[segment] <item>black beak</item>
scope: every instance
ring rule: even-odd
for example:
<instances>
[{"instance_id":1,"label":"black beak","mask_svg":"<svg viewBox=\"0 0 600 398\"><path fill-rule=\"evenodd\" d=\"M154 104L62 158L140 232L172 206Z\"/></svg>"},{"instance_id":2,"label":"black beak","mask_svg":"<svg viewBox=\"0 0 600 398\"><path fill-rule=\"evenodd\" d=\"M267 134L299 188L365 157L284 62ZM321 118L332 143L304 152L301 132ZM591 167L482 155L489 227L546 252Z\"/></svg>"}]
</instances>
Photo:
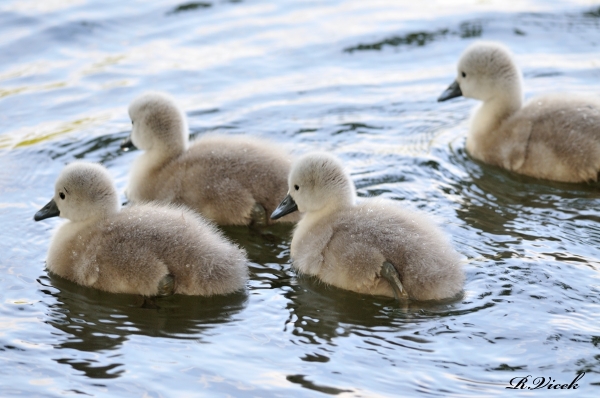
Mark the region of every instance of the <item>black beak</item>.
<instances>
[{"instance_id":1,"label":"black beak","mask_svg":"<svg viewBox=\"0 0 600 398\"><path fill-rule=\"evenodd\" d=\"M37 221L43 220L48 218L55 217L60 215L60 211L57 206L53 198L49 203L48 203L40 210L34 215L34 220Z\"/></svg>"},{"instance_id":2,"label":"black beak","mask_svg":"<svg viewBox=\"0 0 600 398\"><path fill-rule=\"evenodd\" d=\"M121 142L120 148L123 150L128 150L134 148L135 148L135 146L132 141L131 138L131 136L129 136Z\"/></svg>"},{"instance_id":3,"label":"black beak","mask_svg":"<svg viewBox=\"0 0 600 398\"><path fill-rule=\"evenodd\" d=\"M292 197L288 194L271 215L270 217L273 221L298 210L297 204L295 202Z\"/></svg>"},{"instance_id":4,"label":"black beak","mask_svg":"<svg viewBox=\"0 0 600 398\"><path fill-rule=\"evenodd\" d=\"M454 81L440 96L437 100L439 102L445 101L453 98L458 97L463 95L459 85L457 81Z\"/></svg>"}]
</instances>

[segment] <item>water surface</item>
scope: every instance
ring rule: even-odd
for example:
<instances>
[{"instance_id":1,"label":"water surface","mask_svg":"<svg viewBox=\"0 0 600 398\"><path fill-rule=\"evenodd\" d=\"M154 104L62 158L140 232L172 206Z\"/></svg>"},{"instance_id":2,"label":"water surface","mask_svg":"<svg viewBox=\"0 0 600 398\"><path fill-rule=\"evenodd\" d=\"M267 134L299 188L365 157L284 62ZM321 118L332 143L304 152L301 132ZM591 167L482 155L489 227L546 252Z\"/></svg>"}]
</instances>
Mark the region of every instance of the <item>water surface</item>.
<instances>
[{"instance_id":1,"label":"water surface","mask_svg":"<svg viewBox=\"0 0 600 398\"><path fill-rule=\"evenodd\" d=\"M505 388L514 376L547 376L566 384L579 372L586 371L577 391L552 391L551 396L597 396L600 390L600 325L598 320L600 281L600 185L545 183L475 162L465 153L464 142L473 100L459 99L440 104L434 101L453 79L456 60L466 46L477 39L498 40L512 48L524 75L526 98L553 90L600 94L600 7L590 1L360 1L156 1L11 0L0 3L0 250L0 396L317 396L514 396L516 392ZM122 152L118 143L129 134L128 102L149 89L171 92L186 110L192 134L247 134L268 138L298 154L315 149L331 151L346 163L361 196L381 195L433 215L465 259L466 279L463 299L448 303L413 303L402 309L389 299L346 292L297 275L289 264L290 227L279 226L255 232L241 227L225 227L227 235L247 249L251 260L251 278L246 292L226 297L205 298L177 296L146 302L139 297L98 292L48 274L43 265L51 234L61 219L33 223L32 215L52 197L54 180L64 165L76 159L103 162L114 176L121 193L136 151Z\"/></svg>"}]
</instances>

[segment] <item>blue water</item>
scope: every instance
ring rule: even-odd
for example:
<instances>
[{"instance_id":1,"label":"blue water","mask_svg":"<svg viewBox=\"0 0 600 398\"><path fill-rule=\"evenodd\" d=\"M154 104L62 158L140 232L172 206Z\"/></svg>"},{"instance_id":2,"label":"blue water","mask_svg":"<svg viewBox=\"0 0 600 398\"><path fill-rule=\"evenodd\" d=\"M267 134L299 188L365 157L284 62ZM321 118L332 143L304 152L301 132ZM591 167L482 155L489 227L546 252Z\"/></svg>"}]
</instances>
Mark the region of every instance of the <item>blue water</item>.
<instances>
[{"instance_id":1,"label":"blue water","mask_svg":"<svg viewBox=\"0 0 600 398\"><path fill-rule=\"evenodd\" d=\"M524 75L525 98L548 92L569 91L600 95L600 6L589 1L361 1L168 1L3 0L0 4L0 266L0 396L180 397L185 396L306 396L335 395L353 397L408 396L598 396L600 383L600 273L600 184L565 184L537 181L473 161L463 150L469 115L476 102L465 98L437 104L436 97L453 81L457 57L468 44L479 39L502 41L513 50ZM130 166L138 151L122 152L118 143L129 134L128 102L147 89L171 92L186 110L192 133L248 134L267 138L298 154L315 149L331 151L347 164L361 196L381 195L434 216L465 260L466 278L464 298L452 303L412 303L404 309L389 299L346 292L295 274L289 261L290 227L278 226L258 232L239 227L225 227L226 234L245 248L251 259L251 276L246 293L212 298L173 296L148 303L136 296L110 294L81 287L48 273L43 266L51 235L61 219L33 223L33 214L50 199L57 175L66 163L81 158L106 164L122 193ZM583 370L578 390L514 391L505 388L514 377L546 377L568 385Z\"/></svg>"}]
</instances>

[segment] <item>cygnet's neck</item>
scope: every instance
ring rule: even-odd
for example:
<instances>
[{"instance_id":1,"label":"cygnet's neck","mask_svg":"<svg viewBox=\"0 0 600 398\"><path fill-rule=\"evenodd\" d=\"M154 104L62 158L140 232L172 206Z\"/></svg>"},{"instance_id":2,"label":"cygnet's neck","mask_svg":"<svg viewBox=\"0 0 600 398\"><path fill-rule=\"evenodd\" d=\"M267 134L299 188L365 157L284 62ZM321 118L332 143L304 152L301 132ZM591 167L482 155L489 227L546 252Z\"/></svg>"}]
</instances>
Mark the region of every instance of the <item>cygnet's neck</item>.
<instances>
[{"instance_id":1,"label":"cygnet's neck","mask_svg":"<svg viewBox=\"0 0 600 398\"><path fill-rule=\"evenodd\" d=\"M318 210L309 212L306 213L305 217L314 220L321 219L327 217L332 214L337 212L354 206L355 202L355 197L349 197L342 200L338 200L338 199L330 201L327 205Z\"/></svg>"},{"instance_id":2,"label":"cygnet's neck","mask_svg":"<svg viewBox=\"0 0 600 398\"><path fill-rule=\"evenodd\" d=\"M101 220L109 218L119 213L121 209L121 206L117 199L112 203L98 204L92 209L85 214L85 218L68 219L71 223L79 225L93 224ZM115 195L116 198L116 192Z\"/></svg>"},{"instance_id":3,"label":"cygnet's neck","mask_svg":"<svg viewBox=\"0 0 600 398\"><path fill-rule=\"evenodd\" d=\"M114 216L120 212L121 210L121 204L119 200L118 199L116 192L115 193L116 198L117 196L117 200L115 202L102 207L102 210L97 213L96 215L96 219L107 218Z\"/></svg>"},{"instance_id":4,"label":"cygnet's neck","mask_svg":"<svg viewBox=\"0 0 600 398\"><path fill-rule=\"evenodd\" d=\"M520 86L510 90L510 89L484 102L475 112L472 118L470 130L467 139L467 150L472 153L476 151L473 146L482 141L487 141L491 139L491 134L500 127L503 122L518 111L522 106L523 101Z\"/></svg>"},{"instance_id":5,"label":"cygnet's neck","mask_svg":"<svg viewBox=\"0 0 600 398\"><path fill-rule=\"evenodd\" d=\"M171 142L166 142L154 145L145 151L144 155L146 163L154 166L161 165L170 161L173 159L178 157L186 151L188 147L188 141L180 142L174 140Z\"/></svg>"}]
</instances>

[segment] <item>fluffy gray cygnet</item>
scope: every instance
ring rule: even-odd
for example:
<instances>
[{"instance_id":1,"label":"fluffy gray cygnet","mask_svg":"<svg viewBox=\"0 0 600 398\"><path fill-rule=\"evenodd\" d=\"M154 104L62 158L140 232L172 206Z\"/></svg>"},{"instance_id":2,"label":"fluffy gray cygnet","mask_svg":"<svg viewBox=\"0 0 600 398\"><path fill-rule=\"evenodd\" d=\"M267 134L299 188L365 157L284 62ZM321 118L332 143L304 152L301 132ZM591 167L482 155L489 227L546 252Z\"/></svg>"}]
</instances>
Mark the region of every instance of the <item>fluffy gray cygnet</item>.
<instances>
[{"instance_id":1,"label":"fluffy gray cygnet","mask_svg":"<svg viewBox=\"0 0 600 398\"><path fill-rule=\"evenodd\" d=\"M475 110L465 146L469 154L478 160L522 174L538 178L566 182L597 181L600 164L600 98L560 94L540 96L532 99L522 106L521 74L507 48L500 44L492 42L476 42L466 49L459 60L456 80L437 100L444 101L461 95L483 101L482 105Z\"/></svg>"},{"instance_id":2,"label":"fluffy gray cygnet","mask_svg":"<svg viewBox=\"0 0 600 398\"><path fill-rule=\"evenodd\" d=\"M175 293L190 295L205 295L228 294L244 288L248 272L245 252L226 239L213 224L183 206L144 204L121 209L115 187L107 169L97 164L82 162L74 162L65 167L56 182L54 198L34 216L35 221L57 216L68 219L54 232L47 257L47 267L51 272L79 284L110 292L138 294L145 296L167 295Z\"/></svg>"},{"instance_id":3,"label":"fluffy gray cygnet","mask_svg":"<svg viewBox=\"0 0 600 398\"><path fill-rule=\"evenodd\" d=\"M183 204L221 225L269 224L268 215L277 207L277 199L287 192L286 182L291 162L287 153L280 148L264 140L243 136L206 135L189 145L187 123L182 111L171 97L163 93L149 92L138 97L130 104L129 112L132 122L131 138L123 144L123 148L133 145L144 151L135 161L130 173L126 194L128 200L134 203L153 201L168 203ZM293 214L281 221L296 222L299 216Z\"/></svg>"},{"instance_id":4,"label":"fluffy gray cygnet","mask_svg":"<svg viewBox=\"0 0 600 398\"><path fill-rule=\"evenodd\" d=\"M464 276L458 253L452 248L443 234L425 215L401 208L397 202L378 198L364 198L358 205L353 183L336 157L323 153L312 153L300 158L294 163L288 180L289 193L271 217L276 218L297 210L304 214L294 230L291 246L291 256L294 266L300 273L314 275L329 284L356 292L376 295L393 296L399 299L435 300L456 297L462 290Z\"/></svg>"}]
</instances>

